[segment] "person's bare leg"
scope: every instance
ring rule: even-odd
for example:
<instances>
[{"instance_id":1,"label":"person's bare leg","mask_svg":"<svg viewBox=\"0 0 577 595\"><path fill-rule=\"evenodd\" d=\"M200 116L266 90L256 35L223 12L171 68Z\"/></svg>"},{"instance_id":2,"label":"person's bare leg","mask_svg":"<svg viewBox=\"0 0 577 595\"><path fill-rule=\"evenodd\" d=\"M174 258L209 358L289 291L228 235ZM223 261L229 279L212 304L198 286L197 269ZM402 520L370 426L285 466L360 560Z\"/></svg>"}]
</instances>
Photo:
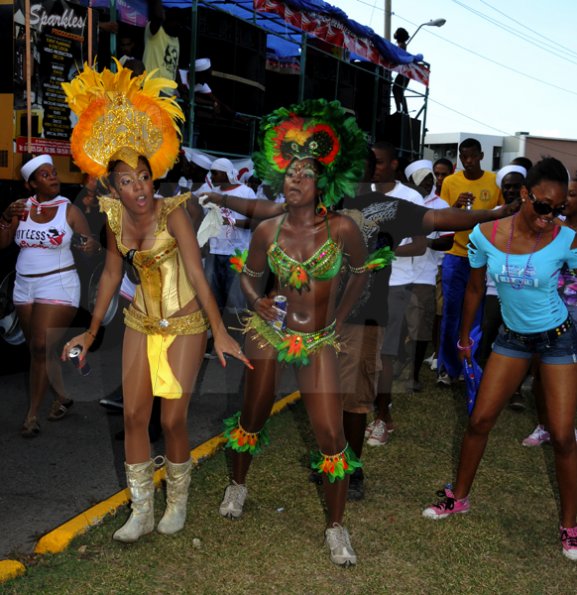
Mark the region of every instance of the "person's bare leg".
<instances>
[{"instance_id":1,"label":"person's bare leg","mask_svg":"<svg viewBox=\"0 0 577 595\"><path fill-rule=\"evenodd\" d=\"M147 335L126 327L124 336L122 360L123 409L125 437L125 457L128 464L140 463L150 460L150 444L148 430L153 398L149 364L147 354Z\"/></svg>"},{"instance_id":2,"label":"person's bare leg","mask_svg":"<svg viewBox=\"0 0 577 595\"><path fill-rule=\"evenodd\" d=\"M255 369L246 371L245 378L243 402L240 419L240 423L245 431L253 433L258 432L262 429L269 417L274 402L276 387L277 369L276 352L272 346L267 345L260 349L261 339L253 340L250 335L246 338L244 351ZM248 452L238 452L233 450L231 454L232 464L232 479L239 484L244 484L253 456Z\"/></svg>"},{"instance_id":3,"label":"person's bare leg","mask_svg":"<svg viewBox=\"0 0 577 595\"><path fill-rule=\"evenodd\" d=\"M313 354L309 365L298 370L297 376L301 393L320 452L327 455L333 455L341 452L346 447L346 442L343 425L343 414L338 375L337 359L334 350L330 348L324 348ZM342 524L346 502L349 476L347 474L344 480L336 480L332 483L324 476L324 490L328 513L328 526L332 527L334 523Z\"/></svg>"},{"instance_id":4,"label":"person's bare leg","mask_svg":"<svg viewBox=\"0 0 577 595\"><path fill-rule=\"evenodd\" d=\"M545 398L544 402L549 423L549 430L555 457L555 469L559 489L562 526L566 528L574 527L577 523L577 446L575 438L575 416L577 405L577 364L557 365L551 365L541 364L540 369Z\"/></svg>"},{"instance_id":5,"label":"person's bare leg","mask_svg":"<svg viewBox=\"0 0 577 595\"><path fill-rule=\"evenodd\" d=\"M15 307L27 341L31 356L29 379L29 395L30 401L27 417L36 417L49 384L53 387L58 397L62 400L66 400L62 375L61 362L59 358L59 343L72 321L76 312L76 308L69 306L36 303Z\"/></svg>"},{"instance_id":6,"label":"person's bare leg","mask_svg":"<svg viewBox=\"0 0 577 595\"><path fill-rule=\"evenodd\" d=\"M393 421L391 413L391 402L392 404L391 394L393 379L393 357L389 355L381 355L382 369L379 376L376 400L377 411L376 418L384 421L387 426L392 425Z\"/></svg>"},{"instance_id":7,"label":"person's bare leg","mask_svg":"<svg viewBox=\"0 0 577 595\"><path fill-rule=\"evenodd\" d=\"M462 442L455 486L453 491L456 499L461 499L468 496L480 462L483 456L490 432L511 395L525 375L530 365L530 360L506 357L492 352L485 368L474 409L471 416Z\"/></svg>"}]
</instances>

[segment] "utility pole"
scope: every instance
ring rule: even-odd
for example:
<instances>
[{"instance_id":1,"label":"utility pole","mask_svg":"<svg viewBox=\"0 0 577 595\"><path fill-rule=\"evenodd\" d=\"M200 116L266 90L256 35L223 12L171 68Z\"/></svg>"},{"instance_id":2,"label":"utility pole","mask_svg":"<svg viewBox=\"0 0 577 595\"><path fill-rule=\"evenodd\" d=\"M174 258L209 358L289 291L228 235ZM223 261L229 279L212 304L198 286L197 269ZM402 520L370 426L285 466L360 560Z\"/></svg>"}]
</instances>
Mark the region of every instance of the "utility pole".
<instances>
[{"instance_id":1,"label":"utility pole","mask_svg":"<svg viewBox=\"0 0 577 595\"><path fill-rule=\"evenodd\" d=\"M392 5L392 0L385 0L384 17L384 38L390 41L391 39L391 27Z\"/></svg>"}]
</instances>

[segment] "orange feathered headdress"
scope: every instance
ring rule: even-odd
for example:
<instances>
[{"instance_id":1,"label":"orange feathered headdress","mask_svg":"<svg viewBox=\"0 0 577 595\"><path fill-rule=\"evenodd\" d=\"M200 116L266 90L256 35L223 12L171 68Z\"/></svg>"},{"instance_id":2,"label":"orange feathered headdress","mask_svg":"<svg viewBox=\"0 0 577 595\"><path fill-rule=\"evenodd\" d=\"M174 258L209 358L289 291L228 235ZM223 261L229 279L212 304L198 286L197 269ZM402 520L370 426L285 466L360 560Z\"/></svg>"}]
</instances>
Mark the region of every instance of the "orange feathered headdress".
<instances>
[{"instance_id":1,"label":"orange feathered headdress","mask_svg":"<svg viewBox=\"0 0 577 595\"><path fill-rule=\"evenodd\" d=\"M177 121L184 121L184 114L173 96L159 96L163 89L176 87L176 83L168 79L154 76L155 71L132 78L133 72L115 60L118 70L115 74L107 68L100 73L85 64L83 70L69 83L62 84L69 107L79 117L71 137L71 151L75 162L81 170L95 177L104 175L110 160L121 159L133 167L137 165L138 156L143 155L148 159L155 179L163 176L173 165L178 155L180 143L180 133Z\"/></svg>"}]
</instances>

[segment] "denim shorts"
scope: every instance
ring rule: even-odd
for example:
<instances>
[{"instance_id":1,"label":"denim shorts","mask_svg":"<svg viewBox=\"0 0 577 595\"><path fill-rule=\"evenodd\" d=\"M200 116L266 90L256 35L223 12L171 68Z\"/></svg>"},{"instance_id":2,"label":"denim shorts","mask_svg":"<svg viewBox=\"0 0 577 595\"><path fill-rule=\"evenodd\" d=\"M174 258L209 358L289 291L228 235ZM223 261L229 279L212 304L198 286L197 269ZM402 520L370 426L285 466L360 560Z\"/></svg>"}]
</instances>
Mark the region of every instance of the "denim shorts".
<instances>
[{"instance_id":1,"label":"denim shorts","mask_svg":"<svg viewBox=\"0 0 577 595\"><path fill-rule=\"evenodd\" d=\"M574 323L566 332L553 338L547 332L524 335L512 332L501 325L493 346L493 352L508 357L524 359L529 359L534 355L539 355L542 363L556 365L577 363L577 329Z\"/></svg>"}]
</instances>

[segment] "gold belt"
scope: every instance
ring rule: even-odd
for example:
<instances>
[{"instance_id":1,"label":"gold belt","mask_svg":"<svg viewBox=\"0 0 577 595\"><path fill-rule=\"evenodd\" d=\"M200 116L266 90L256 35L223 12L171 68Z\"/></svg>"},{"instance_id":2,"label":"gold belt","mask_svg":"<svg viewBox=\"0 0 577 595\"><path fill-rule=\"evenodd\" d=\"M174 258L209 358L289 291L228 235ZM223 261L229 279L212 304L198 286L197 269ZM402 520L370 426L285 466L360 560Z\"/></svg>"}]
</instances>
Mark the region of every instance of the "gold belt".
<instances>
[{"instance_id":1,"label":"gold belt","mask_svg":"<svg viewBox=\"0 0 577 595\"><path fill-rule=\"evenodd\" d=\"M210 326L203 310L198 310L190 314L176 317L164 318L151 317L137 310L132 305L124 309L124 319L126 326L142 333L149 335L159 334L164 336L173 335L189 335L200 334L206 331Z\"/></svg>"}]
</instances>

